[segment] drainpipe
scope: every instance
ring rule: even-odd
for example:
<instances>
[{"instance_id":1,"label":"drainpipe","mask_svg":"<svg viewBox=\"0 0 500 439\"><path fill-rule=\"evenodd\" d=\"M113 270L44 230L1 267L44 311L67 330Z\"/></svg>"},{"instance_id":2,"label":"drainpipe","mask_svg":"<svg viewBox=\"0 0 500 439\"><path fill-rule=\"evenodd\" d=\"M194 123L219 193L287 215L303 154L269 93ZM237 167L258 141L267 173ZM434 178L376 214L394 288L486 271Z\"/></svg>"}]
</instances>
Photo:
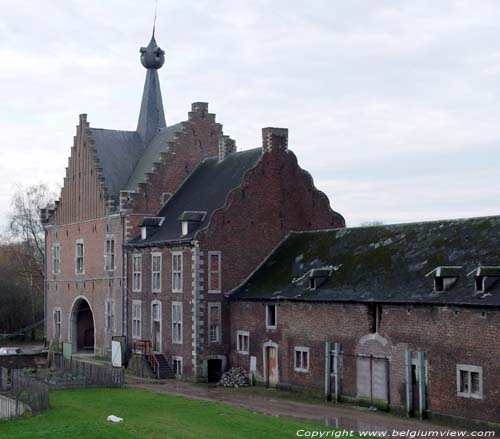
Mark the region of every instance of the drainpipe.
<instances>
[{"instance_id":1,"label":"drainpipe","mask_svg":"<svg viewBox=\"0 0 500 439\"><path fill-rule=\"evenodd\" d=\"M47 255L47 238L48 234L45 226L44 231L45 238L44 243L44 256L43 279L43 283L44 305L44 335L45 343L47 342L48 332L48 314L47 291L47 260L48 262Z\"/></svg>"},{"instance_id":2,"label":"drainpipe","mask_svg":"<svg viewBox=\"0 0 500 439\"><path fill-rule=\"evenodd\" d=\"M121 310L122 336L127 336L127 290L126 286L127 278L127 257L125 249L125 241L126 237L125 232L125 225L126 221L123 212L120 212L121 223L122 229L122 243L121 248L122 252L121 268L122 274L121 278L122 302Z\"/></svg>"}]
</instances>

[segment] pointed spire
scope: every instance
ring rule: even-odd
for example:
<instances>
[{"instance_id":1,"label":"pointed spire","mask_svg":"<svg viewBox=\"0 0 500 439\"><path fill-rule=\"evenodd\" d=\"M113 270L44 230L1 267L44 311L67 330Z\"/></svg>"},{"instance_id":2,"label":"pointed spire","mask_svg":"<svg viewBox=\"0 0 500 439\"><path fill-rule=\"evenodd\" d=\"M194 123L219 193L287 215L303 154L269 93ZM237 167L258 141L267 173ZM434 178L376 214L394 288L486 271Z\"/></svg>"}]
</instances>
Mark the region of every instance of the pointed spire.
<instances>
[{"instance_id":1,"label":"pointed spire","mask_svg":"<svg viewBox=\"0 0 500 439\"><path fill-rule=\"evenodd\" d=\"M141 47L140 51L141 55L141 63L147 70L137 130L145 142L148 143L160 128L166 127L164 111L158 74L157 70L163 66L165 59L165 52L157 45L154 34L155 29L153 26L153 33L150 41L147 47Z\"/></svg>"}]
</instances>

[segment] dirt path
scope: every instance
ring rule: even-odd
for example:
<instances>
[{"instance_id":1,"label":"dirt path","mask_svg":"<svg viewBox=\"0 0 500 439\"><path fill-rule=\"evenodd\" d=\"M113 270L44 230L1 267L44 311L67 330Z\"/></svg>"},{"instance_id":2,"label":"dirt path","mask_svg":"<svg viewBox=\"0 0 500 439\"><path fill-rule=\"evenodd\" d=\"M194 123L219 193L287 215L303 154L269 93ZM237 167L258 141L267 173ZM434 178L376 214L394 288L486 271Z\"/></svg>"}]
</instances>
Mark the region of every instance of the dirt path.
<instances>
[{"instance_id":1,"label":"dirt path","mask_svg":"<svg viewBox=\"0 0 500 439\"><path fill-rule=\"evenodd\" d=\"M161 384L140 382L128 384L128 387L136 387L155 392L182 396L195 399L220 402L247 409L253 412L279 417L320 423L324 425L348 430L361 431L373 430L402 431L427 431L432 430L437 431L448 430L447 428L424 422L400 418L363 408L331 406L298 402L273 397L271 389L269 396L258 396L247 393L220 388L203 386L179 381L169 380Z\"/></svg>"}]
</instances>

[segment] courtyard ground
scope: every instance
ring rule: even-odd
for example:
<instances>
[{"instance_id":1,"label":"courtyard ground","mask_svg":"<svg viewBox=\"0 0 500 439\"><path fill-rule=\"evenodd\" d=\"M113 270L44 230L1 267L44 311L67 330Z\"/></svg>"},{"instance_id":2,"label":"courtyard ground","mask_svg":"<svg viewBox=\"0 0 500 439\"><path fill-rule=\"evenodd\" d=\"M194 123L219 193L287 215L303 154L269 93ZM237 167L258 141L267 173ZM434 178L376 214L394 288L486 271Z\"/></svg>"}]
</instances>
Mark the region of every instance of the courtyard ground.
<instances>
[{"instance_id":1,"label":"courtyard ground","mask_svg":"<svg viewBox=\"0 0 500 439\"><path fill-rule=\"evenodd\" d=\"M175 380L166 380L160 384L137 378L135 385L133 377L127 377L130 386L166 394L184 396L200 400L219 402L247 409L253 412L271 415L275 417L319 423L323 425L335 428L357 431L421 431L443 431L450 430L449 428L414 419L408 419L395 416L385 413L355 406L337 405L323 403L319 400L302 400L292 393L257 387L233 389L194 384L187 382Z\"/></svg>"},{"instance_id":2,"label":"courtyard ground","mask_svg":"<svg viewBox=\"0 0 500 439\"><path fill-rule=\"evenodd\" d=\"M247 410L220 403L197 400L151 392L139 389L119 389L102 388L56 391L50 393L51 410L41 415L6 421L0 421L0 439L17 439L30 438L50 439L139 438L197 438L212 439L239 438L243 439L268 438L296 438L298 430L327 430L318 424L288 420L252 413ZM110 414L124 418L124 422L115 424L105 421Z\"/></svg>"}]
</instances>

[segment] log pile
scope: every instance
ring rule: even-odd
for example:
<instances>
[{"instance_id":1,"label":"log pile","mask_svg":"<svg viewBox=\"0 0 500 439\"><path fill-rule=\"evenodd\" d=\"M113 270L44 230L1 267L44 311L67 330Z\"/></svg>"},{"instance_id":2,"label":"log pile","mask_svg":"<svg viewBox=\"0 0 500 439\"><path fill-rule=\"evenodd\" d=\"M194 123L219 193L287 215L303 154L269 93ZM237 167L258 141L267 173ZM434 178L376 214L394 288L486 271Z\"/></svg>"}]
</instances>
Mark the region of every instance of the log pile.
<instances>
[{"instance_id":1,"label":"log pile","mask_svg":"<svg viewBox=\"0 0 500 439\"><path fill-rule=\"evenodd\" d=\"M249 387L249 378L247 373L244 368L240 367L234 367L229 370L223 374L219 382L218 381L218 386L227 387Z\"/></svg>"}]
</instances>

